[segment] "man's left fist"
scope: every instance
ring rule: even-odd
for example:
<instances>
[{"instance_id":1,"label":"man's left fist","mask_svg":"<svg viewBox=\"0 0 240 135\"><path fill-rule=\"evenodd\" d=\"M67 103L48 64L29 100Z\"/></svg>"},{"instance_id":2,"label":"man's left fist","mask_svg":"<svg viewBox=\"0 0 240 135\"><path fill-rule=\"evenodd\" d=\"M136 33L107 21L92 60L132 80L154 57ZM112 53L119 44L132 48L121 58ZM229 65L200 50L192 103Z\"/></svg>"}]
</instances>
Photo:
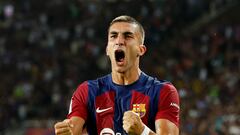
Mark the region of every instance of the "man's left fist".
<instances>
[{"instance_id":1,"label":"man's left fist","mask_svg":"<svg viewBox=\"0 0 240 135\"><path fill-rule=\"evenodd\" d=\"M143 132L144 128L144 125L138 114L132 111L127 111L124 113L123 120L123 129L129 134L134 134L139 135Z\"/></svg>"}]
</instances>

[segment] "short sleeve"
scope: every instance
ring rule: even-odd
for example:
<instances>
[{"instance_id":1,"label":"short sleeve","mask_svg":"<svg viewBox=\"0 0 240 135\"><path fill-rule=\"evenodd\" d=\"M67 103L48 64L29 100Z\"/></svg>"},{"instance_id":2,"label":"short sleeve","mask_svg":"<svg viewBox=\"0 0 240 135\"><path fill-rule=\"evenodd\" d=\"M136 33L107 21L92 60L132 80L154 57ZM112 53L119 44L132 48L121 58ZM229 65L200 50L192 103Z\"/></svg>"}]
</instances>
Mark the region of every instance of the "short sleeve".
<instances>
[{"instance_id":1,"label":"short sleeve","mask_svg":"<svg viewBox=\"0 0 240 135\"><path fill-rule=\"evenodd\" d=\"M87 118L87 113L88 115L87 110L88 90L88 85L87 81L83 83L79 85L79 86L75 92L74 93L71 99L69 108L69 112L67 116L67 118L72 118L70 117L77 116L83 118L85 121Z\"/></svg>"},{"instance_id":2,"label":"short sleeve","mask_svg":"<svg viewBox=\"0 0 240 135\"><path fill-rule=\"evenodd\" d=\"M176 89L172 84L168 83L166 85L165 83L160 92L159 98L158 109L158 111L155 120L160 119L166 119L174 123L175 125L179 127L179 116L180 110L179 103L180 105L179 97L178 93Z\"/></svg>"}]
</instances>

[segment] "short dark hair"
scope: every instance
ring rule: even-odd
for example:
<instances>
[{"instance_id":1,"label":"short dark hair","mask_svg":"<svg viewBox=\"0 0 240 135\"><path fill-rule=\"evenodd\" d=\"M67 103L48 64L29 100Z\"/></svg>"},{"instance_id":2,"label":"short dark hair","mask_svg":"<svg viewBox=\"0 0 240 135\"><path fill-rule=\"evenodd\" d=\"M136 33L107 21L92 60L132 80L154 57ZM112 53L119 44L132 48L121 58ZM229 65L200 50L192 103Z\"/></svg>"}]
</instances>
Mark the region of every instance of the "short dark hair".
<instances>
[{"instance_id":1,"label":"short dark hair","mask_svg":"<svg viewBox=\"0 0 240 135\"><path fill-rule=\"evenodd\" d=\"M119 16L113 19L110 24L109 29L114 23L119 22L125 22L135 24L139 27L139 30L141 34L142 38L142 45L144 42L145 36L145 32L143 27L137 20L130 16L126 15L122 15L120 16Z\"/></svg>"}]
</instances>

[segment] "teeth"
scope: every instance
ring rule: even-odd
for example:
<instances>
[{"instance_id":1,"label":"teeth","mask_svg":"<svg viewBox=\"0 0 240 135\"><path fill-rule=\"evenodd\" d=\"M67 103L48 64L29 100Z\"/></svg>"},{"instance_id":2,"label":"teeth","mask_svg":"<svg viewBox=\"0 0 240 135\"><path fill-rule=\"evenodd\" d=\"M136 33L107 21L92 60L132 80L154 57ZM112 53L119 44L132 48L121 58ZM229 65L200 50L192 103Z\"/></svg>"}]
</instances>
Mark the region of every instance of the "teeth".
<instances>
[{"instance_id":1,"label":"teeth","mask_svg":"<svg viewBox=\"0 0 240 135\"><path fill-rule=\"evenodd\" d=\"M118 61L123 62L124 59L122 58Z\"/></svg>"}]
</instances>

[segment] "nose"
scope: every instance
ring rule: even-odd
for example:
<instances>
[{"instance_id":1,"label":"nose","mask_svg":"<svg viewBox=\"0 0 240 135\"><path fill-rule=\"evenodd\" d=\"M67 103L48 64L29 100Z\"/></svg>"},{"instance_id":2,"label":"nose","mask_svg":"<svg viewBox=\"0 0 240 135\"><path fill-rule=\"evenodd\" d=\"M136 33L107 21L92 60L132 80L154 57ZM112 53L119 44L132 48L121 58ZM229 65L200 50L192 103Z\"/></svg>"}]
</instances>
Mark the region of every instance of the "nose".
<instances>
[{"instance_id":1,"label":"nose","mask_svg":"<svg viewBox=\"0 0 240 135\"><path fill-rule=\"evenodd\" d=\"M115 46L116 45L120 46L124 45L124 43L125 41L123 36L119 35L116 40Z\"/></svg>"}]
</instances>

